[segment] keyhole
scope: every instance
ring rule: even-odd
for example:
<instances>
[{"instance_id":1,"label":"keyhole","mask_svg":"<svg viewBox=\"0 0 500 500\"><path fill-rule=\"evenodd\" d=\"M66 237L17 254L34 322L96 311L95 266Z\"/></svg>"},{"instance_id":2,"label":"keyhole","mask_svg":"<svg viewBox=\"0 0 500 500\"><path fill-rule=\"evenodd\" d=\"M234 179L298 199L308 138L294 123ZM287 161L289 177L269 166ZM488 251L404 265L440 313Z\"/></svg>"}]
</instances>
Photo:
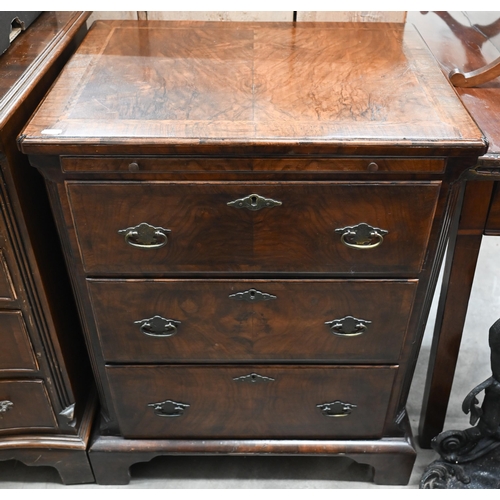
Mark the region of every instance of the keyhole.
<instances>
[{"instance_id":1,"label":"keyhole","mask_svg":"<svg viewBox=\"0 0 500 500\"><path fill-rule=\"evenodd\" d=\"M256 374L251 374L251 378L253 382L256 381L257 377Z\"/></svg>"},{"instance_id":2,"label":"keyhole","mask_svg":"<svg viewBox=\"0 0 500 500\"><path fill-rule=\"evenodd\" d=\"M251 203L254 207L257 203L257 198L254 194L252 197L251 195Z\"/></svg>"},{"instance_id":3,"label":"keyhole","mask_svg":"<svg viewBox=\"0 0 500 500\"><path fill-rule=\"evenodd\" d=\"M255 291L250 291L250 298L251 300L255 299L256 294Z\"/></svg>"}]
</instances>

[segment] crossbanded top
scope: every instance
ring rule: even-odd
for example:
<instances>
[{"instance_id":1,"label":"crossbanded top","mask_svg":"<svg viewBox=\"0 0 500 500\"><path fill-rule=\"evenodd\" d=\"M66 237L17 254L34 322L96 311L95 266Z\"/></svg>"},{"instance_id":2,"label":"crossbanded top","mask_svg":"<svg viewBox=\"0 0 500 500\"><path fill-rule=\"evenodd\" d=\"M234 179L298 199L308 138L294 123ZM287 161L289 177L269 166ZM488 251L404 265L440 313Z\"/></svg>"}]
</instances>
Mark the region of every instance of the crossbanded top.
<instances>
[{"instance_id":1,"label":"crossbanded top","mask_svg":"<svg viewBox=\"0 0 500 500\"><path fill-rule=\"evenodd\" d=\"M484 138L458 98L417 32L410 25L377 23L255 23L136 21L100 21L95 24L22 134L20 141L22 151L33 154L75 152L81 153L123 151L132 145L142 153L171 153L219 151L263 151L274 148L289 154L304 152L333 153L356 153L376 149L381 153L403 148L432 148L435 155L441 147L449 155L464 148L484 149Z\"/></svg>"}]
</instances>

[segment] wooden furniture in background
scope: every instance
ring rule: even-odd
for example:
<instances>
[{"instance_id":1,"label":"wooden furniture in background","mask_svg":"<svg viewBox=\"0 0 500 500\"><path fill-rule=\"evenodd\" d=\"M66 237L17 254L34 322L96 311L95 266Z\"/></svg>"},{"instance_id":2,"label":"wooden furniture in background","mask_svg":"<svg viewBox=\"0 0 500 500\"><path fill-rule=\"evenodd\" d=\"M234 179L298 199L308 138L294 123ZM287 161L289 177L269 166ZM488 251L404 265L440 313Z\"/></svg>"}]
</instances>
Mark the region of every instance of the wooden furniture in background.
<instances>
[{"instance_id":1,"label":"wooden furniture in background","mask_svg":"<svg viewBox=\"0 0 500 500\"><path fill-rule=\"evenodd\" d=\"M290 22L295 20L299 22L378 22L405 22L406 11L282 11L94 11L89 19L89 26L96 20L134 20L205 21L258 22Z\"/></svg>"},{"instance_id":2,"label":"wooden furniture in background","mask_svg":"<svg viewBox=\"0 0 500 500\"><path fill-rule=\"evenodd\" d=\"M377 484L407 484L415 458L405 405L459 189L459 177L486 151L485 141L417 33L401 24L357 23L224 23L97 21L20 137L20 148L45 177L83 321L101 399L101 426L88 452L98 483L127 484L130 464L162 454L278 454L343 455L374 466Z\"/></svg>"},{"instance_id":3,"label":"wooden furniture in background","mask_svg":"<svg viewBox=\"0 0 500 500\"><path fill-rule=\"evenodd\" d=\"M454 86L459 87L475 87L489 82L499 76L500 76L500 57L487 65L472 71L466 73L457 68L450 73L450 79Z\"/></svg>"},{"instance_id":4,"label":"wooden furniture in background","mask_svg":"<svg viewBox=\"0 0 500 500\"><path fill-rule=\"evenodd\" d=\"M29 164L27 158L18 151L16 140L20 131L86 33L86 23L89 13L75 12L45 12L28 29L17 37L0 59L0 336L0 460L17 459L29 465L48 465L56 467L64 483L93 482L93 477L86 451L95 405L90 397L93 384L80 325L58 237L49 205L43 178Z\"/></svg>"},{"instance_id":5,"label":"wooden furniture in background","mask_svg":"<svg viewBox=\"0 0 500 500\"><path fill-rule=\"evenodd\" d=\"M431 440L443 430L472 285L483 234L488 235L500 235L500 200L498 178L500 171L500 79L484 82L479 88L456 88L457 93L488 139L489 145L488 152L479 159L464 188L461 216L451 234L435 327L419 429L419 441L422 448L430 447ZM442 67L446 75L458 67L464 72L469 72L489 65L500 56L500 17L498 13L478 12L456 13L440 12L430 13L409 13L408 22L416 26Z\"/></svg>"},{"instance_id":6,"label":"wooden furniture in background","mask_svg":"<svg viewBox=\"0 0 500 500\"><path fill-rule=\"evenodd\" d=\"M296 20L300 22L379 22L404 23L406 18L406 11L296 11Z\"/></svg>"}]
</instances>

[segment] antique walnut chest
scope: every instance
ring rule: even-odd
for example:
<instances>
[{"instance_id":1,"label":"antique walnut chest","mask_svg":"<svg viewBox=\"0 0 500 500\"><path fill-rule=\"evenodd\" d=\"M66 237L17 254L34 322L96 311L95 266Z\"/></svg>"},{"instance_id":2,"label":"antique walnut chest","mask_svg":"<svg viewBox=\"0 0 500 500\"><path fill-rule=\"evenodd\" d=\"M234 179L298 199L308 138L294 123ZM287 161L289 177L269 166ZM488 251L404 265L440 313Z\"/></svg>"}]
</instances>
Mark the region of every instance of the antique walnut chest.
<instances>
[{"instance_id":1,"label":"antique walnut chest","mask_svg":"<svg viewBox=\"0 0 500 500\"><path fill-rule=\"evenodd\" d=\"M151 22L97 22L19 138L20 148L45 178L76 295L102 404L99 432L89 450L96 481L105 484L127 483L130 464L162 454L342 454L375 467L374 481L384 484L407 484L415 457L405 404L463 172L473 165L487 144L416 32L405 25Z\"/></svg>"},{"instance_id":2,"label":"antique walnut chest","mask_svg":"<svg viewBox=\"0 0 500 500\"><path fill-rule=\"evenodd\" d=\"M16 459L27 465L56 467L62 481L67 484L93 482L94 478L86 452L95 411L96 399L92 392L93 380L69 279L64 266L64 260L42 176L31 167L26 156L17 149L17 137L51 85L87 32L86 22L90 12L43 12L0 56L0 461ZM12 20L14 13L5 13Z\"/></svg>"}]
</instances>

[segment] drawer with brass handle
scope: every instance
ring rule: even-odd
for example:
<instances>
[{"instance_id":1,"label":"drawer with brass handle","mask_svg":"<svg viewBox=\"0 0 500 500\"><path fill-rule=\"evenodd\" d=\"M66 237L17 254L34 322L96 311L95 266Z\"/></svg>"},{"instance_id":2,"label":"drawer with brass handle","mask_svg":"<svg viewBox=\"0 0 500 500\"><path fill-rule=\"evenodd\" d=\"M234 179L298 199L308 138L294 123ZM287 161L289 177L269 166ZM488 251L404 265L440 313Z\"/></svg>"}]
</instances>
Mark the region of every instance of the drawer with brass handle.
<instances>
[{"instance_id":1,"label":"drawer with brass handle","mask_svg":"<svg viewBox=\"0 0 500 500\"><path fill-rule=\"evenodd\" d=\"M42 380L30 379L32 380L0 380L0 431L12 431L18 429L57 429L57 422L50 402L45 384Z\"/></svg>"},{"instance_id":2,"label":"drawer with brass handle","mask_svg":"<svg viewBox=\"0 0 500 500\"><path fill-rule=\"evenodd\" d=\"M66 185L77 241L85 272L89 275L160 275L208 272L215 273L253 272L355 274L406 276L416 275L420 271L427 247L440 186L439 182L368 183L344 182L235 183L227 182L156 182L146 183L129 182L97 183L69 181ZM95 217L93 209L99 205L99 217Z\"/></svg>"},{"instance_id":3,"label":"drawer with brass handle","mask_svg":"<svg viewBox=\"0 0 500 500\"><path fill-rule=\"evenodd\" d=\"M294 360L340 362L394 363L398 361L417 286L417 280L156 280L87 280L87 284L104 358L111 363L156 363L182 361L212 362L237 360L242 361Z\"/></svg>"},{"instance_id":4,"label":"drawer with brass handle","mask_svg":"<svg viewBox=\"0 0 500 500\"><path fill-rule=\"evenodd\" d=\"M124 437L139 438L209 438L227 437L236 438L328 438L333 435L337 438L368 438L381 437L383 425L393 381L397 370L396 366L328 366L226 365L208 366L204 365L162 366L147 365L143 366L110 366L106 368L121 433Z\"/></svg>"}]
</instances>

